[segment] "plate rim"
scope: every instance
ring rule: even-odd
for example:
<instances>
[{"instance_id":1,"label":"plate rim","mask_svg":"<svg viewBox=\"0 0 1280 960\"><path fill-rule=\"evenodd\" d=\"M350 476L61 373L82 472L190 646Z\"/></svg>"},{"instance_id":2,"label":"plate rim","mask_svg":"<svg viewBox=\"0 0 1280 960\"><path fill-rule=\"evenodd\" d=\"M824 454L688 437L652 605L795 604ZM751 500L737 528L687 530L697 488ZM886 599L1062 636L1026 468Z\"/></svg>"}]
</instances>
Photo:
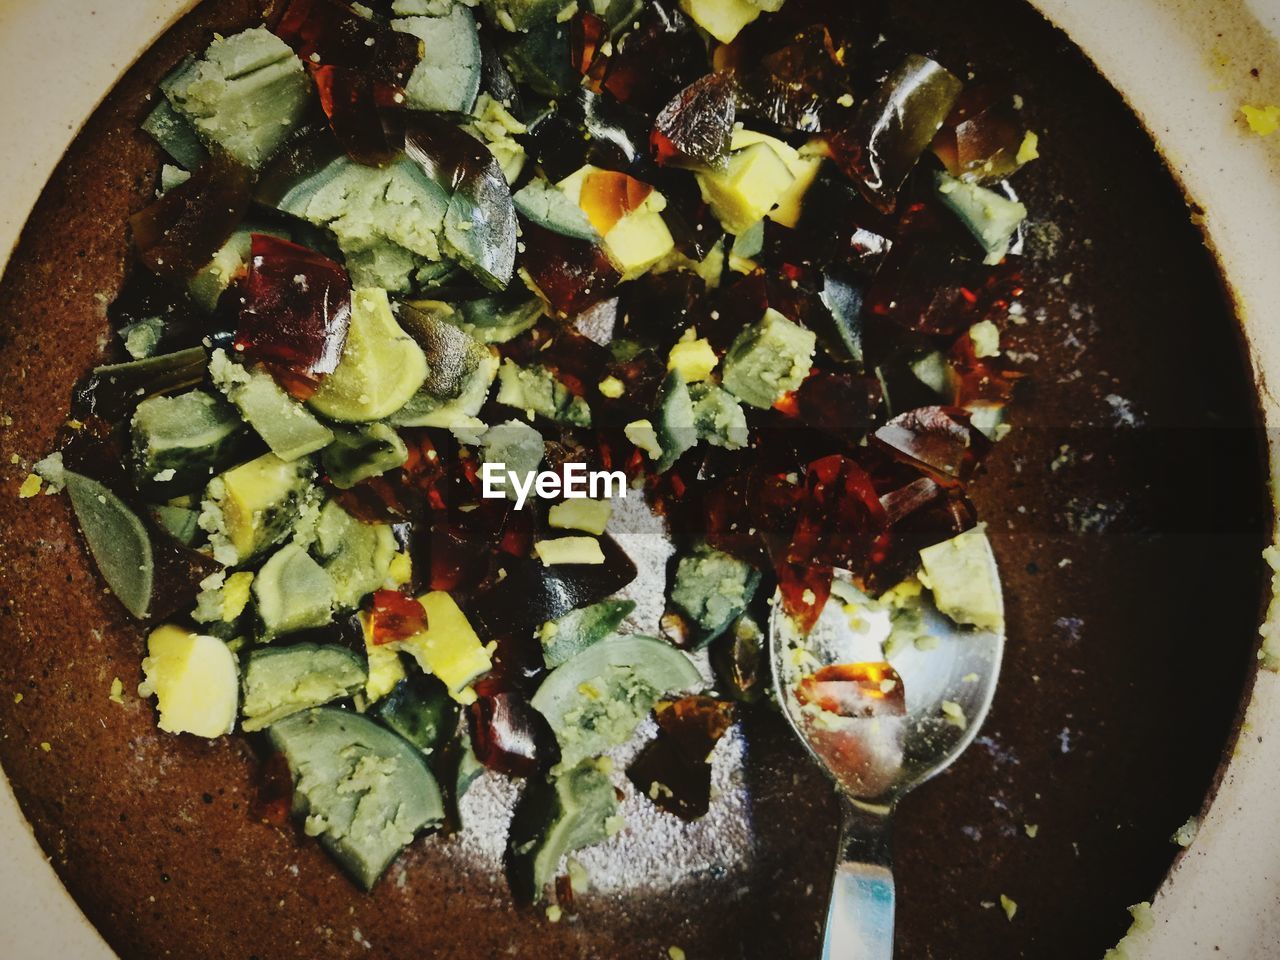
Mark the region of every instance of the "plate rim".
<instances>
[{"instance_id":1,"label":"plate rim","mask_svg":"<svg viewBox=\"0 0 1280 960\"><path fill-rule=\"evenodd\" d=\"M1280 300L1280 232L1265 227L1280 223L1280 134L1266 141L1248 133L1237 112L1242 103L1280 103L1280 0L1126 0L1031 0L1032 5L1066 33L1124 97L1157 146L1199 220L1239 319L1268 437L1269 481L1273 505L1280 501L1280 398L1269 393L1267 383L1280 383L1280 325L1267 323L1269 306ZM1280 942L1280 910L1262 879L1280 874L1280 828L1268 824L1266 800L1280 793L1280 675L1259 669L1242 703L1236 743L1228 745L1214 785L1206 798L1198 840L1177 858L1153 901L1153 927L1127 943L1130 960L1168 960L1212 955L1264 960ZM62 4L0 0L0 120L25 131L21 146L0 146L0 174L8 185L0 216L0 276L43 186L84 123L136 59L196 4L197 0L108 1L109 17ZM115 956L59 880L18 806L7 778L0 773L0 859L10 866L0 876L0 918L42 916L44 923L2 923L13 957L68 955L90 960L107 960ZM37 78L49 74L75 79L51 89ZM38 123L29 122L32 101L42 106ZM1280 630L1280 608L1263 628ZM1253 65L1261 69L1261 81L1247 73Z\"/></svg>"}]
</instances>

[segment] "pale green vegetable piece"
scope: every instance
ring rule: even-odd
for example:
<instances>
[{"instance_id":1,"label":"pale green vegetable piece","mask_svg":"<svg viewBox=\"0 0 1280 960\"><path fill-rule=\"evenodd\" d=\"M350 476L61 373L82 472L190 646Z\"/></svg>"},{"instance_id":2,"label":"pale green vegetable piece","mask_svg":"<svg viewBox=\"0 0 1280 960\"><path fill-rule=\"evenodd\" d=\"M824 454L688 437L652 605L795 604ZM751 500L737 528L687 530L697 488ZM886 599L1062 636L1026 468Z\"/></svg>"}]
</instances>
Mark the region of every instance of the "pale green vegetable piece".
<instances>
[{"instance_id":1,"label":"pale green vegetable piece","mask_svg":"<svg viewBox=\"0 0 1280 960\"><path fill-rule=\"evenodd\" d=\"M96 480L71 471L64 471L66 488L83 534L100 573L112 591L131 614L140 619L147 616L153 591L154 563L151 541L143 523L118 496Z\"/></svg>"},{"instance_id":2,"label":"pale green vegetable piece","mask_svg":"<svg viewBox=\"0 0 1280 960\"><path fill-rule=\"evenodd\" d=\"M345 347L338 368L328 376L307 403L322 415L337 421L366 422L384 419L400 410L421 387L429 372L422 348L397 324L385 290L371 288L353 290L351 320Z\"/></svg>"}]
</instances>

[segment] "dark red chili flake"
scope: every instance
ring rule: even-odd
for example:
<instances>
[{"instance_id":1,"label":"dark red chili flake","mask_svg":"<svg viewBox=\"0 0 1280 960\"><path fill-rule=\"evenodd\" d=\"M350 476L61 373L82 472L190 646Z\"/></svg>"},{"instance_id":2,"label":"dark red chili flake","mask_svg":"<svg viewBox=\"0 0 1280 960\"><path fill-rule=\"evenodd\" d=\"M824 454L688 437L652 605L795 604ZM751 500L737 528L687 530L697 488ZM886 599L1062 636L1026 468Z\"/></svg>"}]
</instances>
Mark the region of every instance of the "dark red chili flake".
<instances>
[{"instance_id":1,"label":"dark red chili flake","mask_svg":"<svg viewBox=\"0 0 1280 960\"><path fill-rule=\"evenodd\" d=\"M874 424L880 411L882 387L876 378L841 372L817 371L809 376L794 394L795 414L805 423L850 443L857 443Z\"/></svg>"},{"instance_id":2,"label":"dark red chili flake","mask_svg":"<svg viewBox=\"0 0 1280 960\"><path fill-rule=\"evenodd\" d=\"M530 777L558 760L558 750L555 737L544 717L532 707L519 690L506 686L502 679L490 677L475 683L476 700L468 709L472 745L477 758L487 767L510 776Z\"/></svg>"},{"instance_id":3,"label":"dark red chili flake","mask_svg":"<svg viewBox=\"0 0 1280 960\"><path fill-rule=\"evenodd\" d=\"M604 82L605 89L620 101L630 104L651 116L678 91L707 72L708 62L705 43L687 17L669 0L651 0L637 18L639 26L628 33L611 59L610 68Z\"/></svg>"},{"instance_id":4,"label":"dark red chili flake","mask_svg":"<svg viewBox=\"0 0 1280 960\"><path fill-rule=\"evenodd\" d=\"M1016 385L1024 376L1000 357L977 357L971 337L967 333L957 338L949 354L953 376L953 394L952 401L956 406L967 407L971 405L1002 407L1011 402Z\"/></svg>"},{"instance_id":5,"label":"dark red chili flake","mask_svg":"<svg viewBox=\"0 0 1280 960\"><path fill-rule=\"evenodd\" d=\"M316 86L320 103L336 139L346 154L359 163L381 167L394 159L400 149L397 139L388 132L379 113L379 107L395 104L399 91L388 88L365 74L343 67L311 64L309 69Z\"/></svg>"},{"instance_id":6,"label":"dark red chili flake","mask_svg":"<svg viewBox=\"0 0 1280 960\"><path fill-rule=\"evenodd\" d=\"M289 823L293 800L293 784L291 771L283 753L273 753L266 758L256 771L253 796L250 806L250 815L255 820L282 827Z\"/></svg>"},{"instance_id":7,"label":"dark red chili flake","mask_svg":"<svg viewBox=\"0 0 1280 960\"><path fill-rule=\"evenodd\" d=\"M700 302L706 291L706 282L693 272L671 271L657 274L650 273L627 283L619 291L619 324L614 336L666 348L675 341L688 326L699 326L702 310Z\"/></svg>"},{"instance_id":8,"label":"dark red chili flake","mask_svg":"<svg viewBox=\"0 0 1280 960\"><path fill-rule=\"evenodd\" d=\"M608 25L603 18L591 12L580 11L571 19L569 32L571 59L574 70L587 79L589 86L596 92L600 92L604 75L608 68L609 58L603 53L601 48L608 38Z\"/></svg>"},{"instance_id":9,"label":"dark red chili flake","mask_svg":"<svg viewBox=\"0 0 1280 960\"><path fill-rule=\"evenodd\" d=\"M521 240L523 249L518 256L518 263L523 267L538 290L548 302L554 312L561 316L577 314L612 295L621 278L603 250L594 243L557 234L521 219Z\"/></svg>"},{"instance_id":10,"label":"dark red chili flake","mask_svg":"<svg viewBox=\"0 0 1280 960\"><path fill-rule=\"evenodd\" d=\"M1012 96L1006 91L988 84L966 88L961 94L947 119L931 145L932 150L954 176L973 174L984 179L997 179L1013 173L1018 167L1016 158L1025 132Z\"/></svg>"},{"instance_id":11,"label":"dark red chili flake","mask_svg":"<svg viewBox=\"0 0 1280 960\"><path fill-rule=\"evenodd\" d=\"M901 520L944 494L944 489L933 480L927 477L918 477L905 485L881 495L880 502L885 511L887 523L892 527Z\"/></svg>"},{"instance_id":12,"label":"dark red chili flake","mask_svg":"<svg viewBox=\"0 0 1280 960\"><path fill-rule=\"evenodd\" d=\"M731 702L694 694L677 700L659 703L655 710L655 718L661 732L674 739L680 752L691 760L706 761L712 750L733 724L736 714L735 705Z\"/></svg>"},{"instance_id":13,"label":"dark red chili flake","mask_svg":"<svg viewBox=\"0 0 1280 960\"><path fill-rule=\"evenodd\" d=\"M736 114L737 86L732 73L716 72L702 77L679 92L658 114L651 134L650 143L655 160L661 165L687 165L713 168L723 165L728 156Z\"/></svg>"},{"instance_id":14,"label":"dark red chili flake","mask_svg":"<svg viewBox=\"0 0 1280 960\"><path fill-rule=\"evenodd\" d=\"M359 71L382 84L404 87L419 61L421 41L412 35L393 30L375 20L361 16L348 5L337 0L290 0L271 30L289 45L304 63L332 66Z\"/></svg>"},{"instance_id":15,"label":"dark red chili flake","mask_svg":"<svg viewBox=\"0 0 1280 960\"><path fill-rule=\"evenodd\" d=\"M214 153L185 181L130 218L133 241L141 262L160 277L184 283L209 262L241 222L249 207L253 176L247 167L225 154Z\"/></svg>"},{"instance_id":16,"label":"dark red chili flake","mask_svg":"<svg viewBox=\"0 0 1280 960\"><path fill-rule=\"evenodd\" d=\"M558 875L555 880L555 889L556 901L566 915L572 915L576 913L576 908L574 900L574 891L571 878L567 875Z\"/></svg>"},{"instance_id":17,"label":"dark red chili flake","mask_svg":"<svg viewBox=\"0 0 1280 960\"><path fill-rule=\"evenodd\" d=\"M878 542L887 525L885 513L870 477L861 466L846 456L832 455L811 463L805 473L805 485L794 535L786 559L792 563L816 562L840 567L856 574L865 573L878 557Z\"/></svg>"},{"instance_id":18,"label":"dark red chili flake","mask_svg":"<svg viewBox=\"0 0 1280 960\"><path fill-rule=\"evenodd\" d=\"M307 248L266 234L253 234L249 272L242 291L243 299L234 347L248 358L266 363L289 391L303 399L315 390L324 376L336 370L346 341L351 311L351 285L347 273L338 263Z\"/></svg>"},{"instance_id":19,"label":"dark red chili flake","mask_svg":"<svg viewBox=\"0 0 1280 960\"><path fill-rule=\"evenodd\" d=\"M864 718L905 715L904 687L901 678L889 663L848 663L829 665L802 679L795 689L797 700L802 704L811 704L824 711L848 718Z\"/></svg>"},{"instance_id":20,"label":"dark red chili flake","mask_svg":"<svg viewBox=\"0 0 1280 960\"><path fill-rule=\"evenodd\" d=\"M418 600L397 591L384 589L376 591L373 595L370 615L372 640L376 646L407 639L427 628L427 616L425 610Z\"/></svg>"},{"instance_id":21,"label":"dark red chili flake","mask_svg":"<svg viewBox=\"0 0 1280 960\"><path fill-rule=\"evenodd\" d=\"M777 577L784 610L794 620L801 631L806 633L813 628L821 614L829 597L834 569L826 564L801 564L789 562L783 558L777 558L774 563L774 570Z\"/></svg>"},{"instance_id":22,"label":"dark red chili flake","mask_svg":"<svg viewBox=\"0 0 1280 960\"><path fill-rule=\"evenodd\" d=\"M850 110L839 103L842 97L852 98L852 86L840 52L836 48L826 26L815 25L797 34L792 42L763 58L758 67L747 72L742 82L746 106L760 116L785 129L816 134L833 126L840 126Z\"/></svg>"},{"instance_id":23,"label":"dark red chili flake","mask_svg":"<svg viewBox=\"0 0 1280 960\"><path fill-rule=\"evenodd\" d=\"M203 553L185 546L157 524L152 517L140 510L139 514L145 517L151 541L154 566L153 594L150 615L158 621L189 610L195 602L202 581L222 569L222 565Z\"/></svg>"},{"instance_id":24,"label":"dark red chili flake","mask_svg":"<svg viewBox=\"0 0 1280 960\"><path fill-rule=\"evenodd\" d=\"M596 387L605 376L613 358L610 351L567 324L540 324L517 341L505 346L504 355L523 365L535 365L542 366L553 372L558 380L575 396L588 396L594 401L597 394Z\"/></svg>"},{"instance_id":25,"label":"dark red chili flake","mask_svg":"<svg viewBox=\"0 0 1280 960\"><path fill-rule=\"evenodd\" d=\"M944 487L966 484L992 444L970 421L970 415L962 409L932 406L908 411L895 417L874 432L873 441L895 457L925 472Z\"/></svg>"},{"instance_id":26,"label":"dark red chili flake","mask_svg":"<svg viewBox=\"0 0 1280 960\"><path fill-rule=\"evenodd\" d=\"M964 254L966 239L956 235L957 224L942 219L935 210L922 203L908 206L899 224L899 238L888 252L868 291L866 305L870 313L889 320L898 327L930 336L958 334L986 316L1005 293L1012 279Z\"/></svg>"},{"instance_id":27,"label":"dark red chili flake","mask_svg":"<svg viewBox=\"0 0 1280 960\"><path fill-rule=\"evenodd\" d=\"M687 820L694 820L709 810L711 781L710 752L731 726L735 716L735 704L703 696L689 696L673 702L660 703L654 710L659 729L658 736L644 747L627 770L627 774L638 790L658 807Z\"/></svg>"},{"instance_id":28,"label":"dark red chili flake","mask_svg":"<svg viewBox=\"0 0 1280 960\"><path fill-rule=\"evenodd\" d=\"M383 128L378 109L403 104L403 90L420 58L422 42L413 35L393 30L376 21L363 17L339 0L290 0L272 30L294 49L314 78L324 111L338 140L353 159L367 164L385 164L395 155L398 144Z\"/></svg>"}]
</instances>

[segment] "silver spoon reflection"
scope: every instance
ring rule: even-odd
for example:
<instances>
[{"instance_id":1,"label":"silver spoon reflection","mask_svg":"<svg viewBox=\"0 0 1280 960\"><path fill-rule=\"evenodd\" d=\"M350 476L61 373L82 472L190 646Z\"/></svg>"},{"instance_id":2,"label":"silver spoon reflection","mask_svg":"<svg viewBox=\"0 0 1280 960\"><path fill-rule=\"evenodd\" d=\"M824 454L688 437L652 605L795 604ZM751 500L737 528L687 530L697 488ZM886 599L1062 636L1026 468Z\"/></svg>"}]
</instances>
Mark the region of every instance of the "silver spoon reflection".
<instances>
[{"instance_id":1,"label":"silver spoon reflection","mask_svg":"<svg viewBox=\"0 0 1280 960\"><path fill-rule=\"evenodd\" d=\"M893 642L892 610L862 594L844 572L837 572L831 595L812 631L806 637L782 608L781 596L775 596L770 624L770 650L776 696L797 735L835 783L843 799L844 819L824 937L823 960L887 960L893 955L894 891L889 840L889 823L895 804L905 793L947 768L974 739L989 709L998 680L1005 631L961 627L937 611L927 590L910 600L912 616L919 619L906 642ZM998 590L998 573L990 572Z\"/></svg>"}]
</instances>

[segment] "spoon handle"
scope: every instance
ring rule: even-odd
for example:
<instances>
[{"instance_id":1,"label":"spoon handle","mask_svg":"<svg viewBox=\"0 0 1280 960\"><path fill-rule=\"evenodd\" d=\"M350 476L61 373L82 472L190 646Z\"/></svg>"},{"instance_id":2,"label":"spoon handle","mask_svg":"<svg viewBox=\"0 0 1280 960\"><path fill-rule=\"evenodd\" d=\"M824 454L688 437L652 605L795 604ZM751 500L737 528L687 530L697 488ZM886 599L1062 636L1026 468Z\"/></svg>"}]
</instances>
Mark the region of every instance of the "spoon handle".
<instances>
[{"instance_id":1,"label":"spoon handle","mask_svg":"<svg viewBox=\"0 0 1280 960\"><path fill-rule=\"evenodd\" d=\"M893 955L895 891L892 869L889 826L890 808L866 808L842 798L843 824L824 936L822 960L891 960Z\"/></svg>"}]
</instances>

